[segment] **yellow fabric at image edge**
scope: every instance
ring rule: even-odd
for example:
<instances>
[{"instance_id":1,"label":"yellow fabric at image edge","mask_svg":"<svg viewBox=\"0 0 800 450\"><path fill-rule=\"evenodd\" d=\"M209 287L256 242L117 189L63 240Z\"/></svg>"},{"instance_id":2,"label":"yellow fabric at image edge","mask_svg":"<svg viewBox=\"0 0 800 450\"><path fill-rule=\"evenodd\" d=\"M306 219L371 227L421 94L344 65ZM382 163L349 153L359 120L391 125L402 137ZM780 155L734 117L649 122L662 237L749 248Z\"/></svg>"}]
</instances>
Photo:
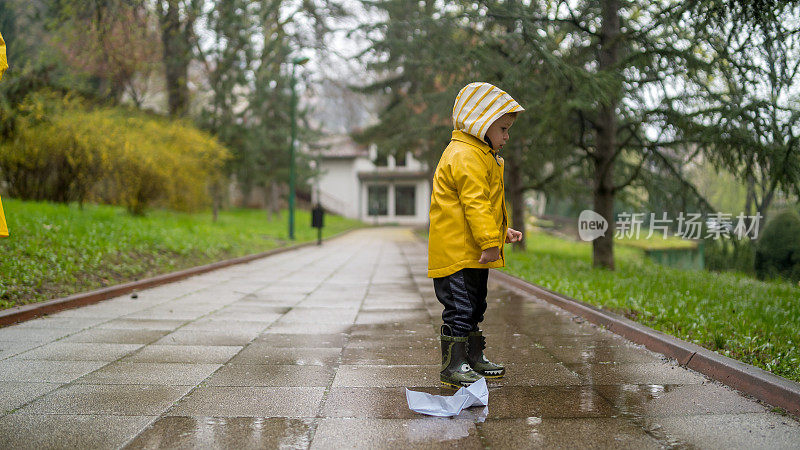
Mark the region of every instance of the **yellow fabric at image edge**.
<instances>
[{"instance_id":1,"label":"yellow fabric at image edge","mask_svg":"<svg viewBox=\"0 0 800 450\"><path fill-rule=\"evenodd\" d=\"M3 74L8 67L6 53L6 47L5 43L1 34L0 35L0 79L2 79Z\"/></svg>"},{"instance_id":2,"label":"yellow fabric at image edge","mask_svg":"<svg viewBox=\"0 0 800 450\"><path fill-rule=\"evenodd\" d=\"M8 229L7 226L4 215L2 204L2 200L0 197L0 237L8 237L9 235Z\"/></svg>"},{"instance_id":3,"label":"yellow fabric at image edge","mask_svg":"<svg viewBox=\"0 0 800 450\"><path fill-rule=\"evenodd\" d=\"M1 34L0 37L0 79L2 79L2 76L7 66L5 43ZM6 237L9 235L8 230L3 211L1 198L0 201L0 237Z\"/></svg>"}]
</instances>

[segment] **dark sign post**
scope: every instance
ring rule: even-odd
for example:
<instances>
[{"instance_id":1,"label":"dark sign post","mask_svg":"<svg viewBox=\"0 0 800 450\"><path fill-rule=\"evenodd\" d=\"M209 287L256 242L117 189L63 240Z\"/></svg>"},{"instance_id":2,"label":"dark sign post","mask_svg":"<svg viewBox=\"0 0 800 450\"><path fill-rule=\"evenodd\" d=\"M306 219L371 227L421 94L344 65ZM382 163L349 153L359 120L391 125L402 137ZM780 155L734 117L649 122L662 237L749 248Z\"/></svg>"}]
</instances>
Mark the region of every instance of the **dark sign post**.
<instances>
[{"instance_id":1,"label":"dark sign post","mask_svg":"<svg viewBox=\"0 0 800 450\"><path fill-rule=\"evenodd\" d=\"M324 225L324 208L320 204L316 204L312 210L312 227L319 229L318 230L318 240L317 245L321 245L322 241L322 229Z\"/></svg>"}]
</instances>

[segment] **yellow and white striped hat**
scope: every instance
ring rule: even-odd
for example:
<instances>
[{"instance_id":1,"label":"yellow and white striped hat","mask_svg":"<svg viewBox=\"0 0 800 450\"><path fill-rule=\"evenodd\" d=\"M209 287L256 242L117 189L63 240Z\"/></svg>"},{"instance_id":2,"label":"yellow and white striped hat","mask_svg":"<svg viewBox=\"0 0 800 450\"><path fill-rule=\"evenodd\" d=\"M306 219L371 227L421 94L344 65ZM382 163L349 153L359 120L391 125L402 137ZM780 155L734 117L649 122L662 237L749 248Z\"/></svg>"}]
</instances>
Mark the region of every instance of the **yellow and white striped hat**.
<instances>
[{"instance_id":1,"label":"yellow and white striped hat","mask_svg":"<svg viewBox=\"0 0 800 450\"><path fill-rule=\"evenodd\" d=\"M486 132L491 124L500 117L507 113L524 111L524 108L520 105L508 94L492 84L484 82L473 82L462 88L456 99L453 110L453 118L454 128L472 135L483 141Z\"/></svg>"}]
</instances>

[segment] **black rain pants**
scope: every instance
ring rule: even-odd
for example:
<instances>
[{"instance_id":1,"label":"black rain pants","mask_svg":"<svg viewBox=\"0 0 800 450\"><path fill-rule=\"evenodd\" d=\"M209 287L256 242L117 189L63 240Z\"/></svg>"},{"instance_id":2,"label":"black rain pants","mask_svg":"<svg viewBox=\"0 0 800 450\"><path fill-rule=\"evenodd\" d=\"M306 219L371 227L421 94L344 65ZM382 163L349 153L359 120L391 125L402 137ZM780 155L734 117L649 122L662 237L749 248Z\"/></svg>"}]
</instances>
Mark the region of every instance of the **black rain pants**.
<instances>
[{"instance_id":1,"label":"black rain pants","mask_svg":"<svg viewBox=\"0 0 800 450\"><path fill-rule=\"evenodd\" d=\"M483 321L483 317L487 307L486 303L488 275L489 269L473 268L466 268L447 276L433 279L435 293L439 301L445 307L442 316L444 324L450 327L453 336L466 336L471 331L477 330L479 323Z\"/></svg>"}]
</instances>

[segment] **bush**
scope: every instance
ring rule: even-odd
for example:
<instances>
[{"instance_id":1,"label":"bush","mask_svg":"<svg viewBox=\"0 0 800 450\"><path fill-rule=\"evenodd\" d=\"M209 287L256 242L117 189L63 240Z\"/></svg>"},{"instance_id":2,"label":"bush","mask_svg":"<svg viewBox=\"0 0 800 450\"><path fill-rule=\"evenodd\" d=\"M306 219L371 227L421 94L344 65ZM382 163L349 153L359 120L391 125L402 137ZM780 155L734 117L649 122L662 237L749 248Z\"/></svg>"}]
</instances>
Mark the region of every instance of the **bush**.
<instances>
[{"instance_id":1,"label":"bush","mask_svg":"<svg viewBox=\"0 0 800 450\"><path fill-rule=\"evenodd\" d=\"M721 272L726 271L734 271L744 273L750 275L754 275L754 266L755 244L749 239L738 240L735 236L728 239L704 239L704 254L705 268L709 270Z\"/></svg>"},{"instance_id":2,"label":"bush","mask_svg":"<svg viewBox=\"0 0 800 450\"><path fill-rule=\"evenodd\" d=\"M779 214L767 224L758 241L755 256L755 271L759 279L783 278L796 282L800 282L800 217L796 212L786 211Z\"/></svg>"},{"instance_id":3,"label":"bush","mask_svg":"<svg viewBox=\"0 0 800 450\"><path fill-rule=\"evenodd\" d=\"M16 118L12 140L0 145L0 171L8 184L10 196L36 200L50 200L59 202L82 201L86 199L93 185L105 169L102 158L98 158L89 141L90 136L82 135L76 129L76 116L69 112L82 110L83 106L78 99L71 97L57 98L51 94L34 94L26 99L19 108L19 113Z\"/></svg>"},{"instance_id":4,"label":"bush","mask_svg":"<svg viewBox=\"0 0 800 450\"><path fill-rule=\"evenodd\" d=\"M89 200L124 206L134 214L142 214L148 205L155 204L183 211L195 210L209 203L208 186L220 179L222 166L229 157L228 151L211 136L183 122L168 120L121 108L89 108L79 100L68 96L63 97L50 93L39 93L28 97L21 106L11 139L0 144L0 170L9 187L9 195L22 199L64 202Z\"/></svg>"}]
</instances>

